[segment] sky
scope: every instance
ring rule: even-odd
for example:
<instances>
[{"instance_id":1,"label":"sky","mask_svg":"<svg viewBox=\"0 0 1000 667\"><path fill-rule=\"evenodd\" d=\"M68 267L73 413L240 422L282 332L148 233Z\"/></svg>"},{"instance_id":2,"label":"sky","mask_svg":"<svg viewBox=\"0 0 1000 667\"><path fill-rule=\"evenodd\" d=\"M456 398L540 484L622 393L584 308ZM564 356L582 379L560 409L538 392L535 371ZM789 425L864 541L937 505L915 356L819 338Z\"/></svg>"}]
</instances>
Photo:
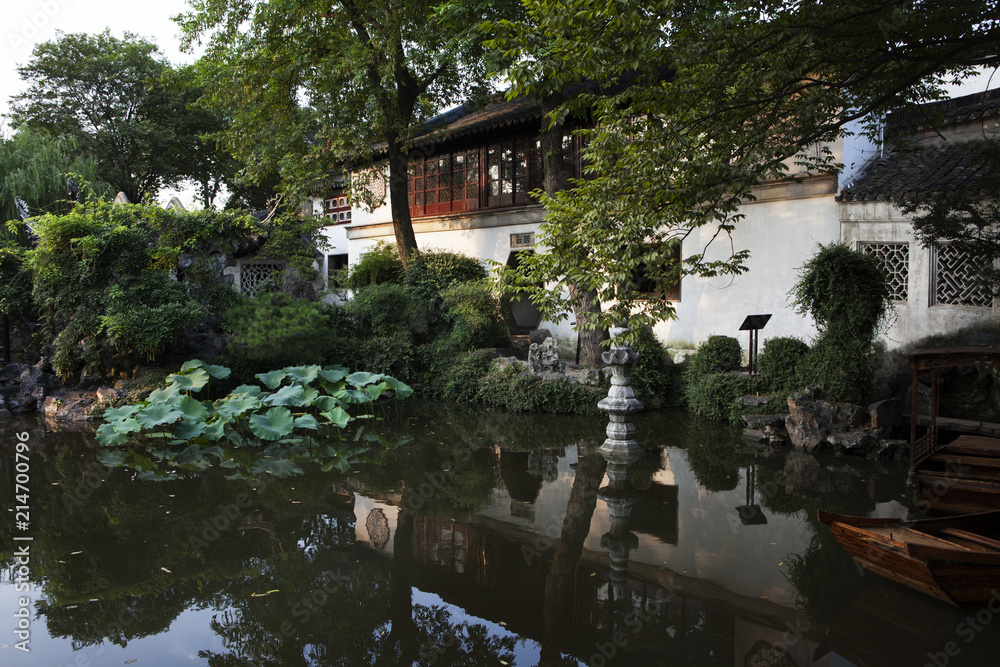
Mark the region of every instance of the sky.
<instances>
[{"instance_id":1,"label":"sky","mask_svg":"<svg viewBox=\"0 0 1000 667\"><path fill-rule=\"evenodd\" d=\"M35 44L51 40L56 36L56 31L95 33L110 29L113 35L120 38L128 31L148 39L156 44L171 63L176 64L193 62L195 55L180 52L180 29L170 18L190 9L186 0L8 0L4 9L4 20L0 30L0 116L8 113L8 99L25 88L17 73L16 67L29 61ZM1000 87L1000 73L986 72L980 76L966 81L960 86L949 86L949 94L957 96ZM160 198L165 200L176 193L187 207L195 200L191 192L165 192ZM6 125L0 117L0 132L6 132Z\"/></svg>"}]
</instances>

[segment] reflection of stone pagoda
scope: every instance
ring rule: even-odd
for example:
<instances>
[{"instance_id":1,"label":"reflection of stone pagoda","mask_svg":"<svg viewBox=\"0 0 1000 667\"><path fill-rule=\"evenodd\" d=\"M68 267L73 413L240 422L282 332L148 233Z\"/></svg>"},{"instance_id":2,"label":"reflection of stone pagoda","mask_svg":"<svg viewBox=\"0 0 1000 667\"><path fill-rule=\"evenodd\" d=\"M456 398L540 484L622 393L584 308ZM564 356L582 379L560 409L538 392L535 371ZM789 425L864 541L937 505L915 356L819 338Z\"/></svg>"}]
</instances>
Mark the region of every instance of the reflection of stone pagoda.
<instances>
[{"instance_id":1,"label":"reflection of stone pagoda","mask_svg":"<svg viewBox=\"0 0 1000 667\"><path fill-rule=\"evenodd\" d=\"M610 571L610 580L614 601L625 600L628 563L630 552L638 546L638 537L630 529L632 511L641 499L642 493L630 484L634 467L634 460L624 461L605 454L608 464L606 471L609 481L608 485L599 490L598 497L605 502L608 508L611 523L610 530L601 537L601 546L608 549L611 560Z\"/></svg>"}]
</instances>

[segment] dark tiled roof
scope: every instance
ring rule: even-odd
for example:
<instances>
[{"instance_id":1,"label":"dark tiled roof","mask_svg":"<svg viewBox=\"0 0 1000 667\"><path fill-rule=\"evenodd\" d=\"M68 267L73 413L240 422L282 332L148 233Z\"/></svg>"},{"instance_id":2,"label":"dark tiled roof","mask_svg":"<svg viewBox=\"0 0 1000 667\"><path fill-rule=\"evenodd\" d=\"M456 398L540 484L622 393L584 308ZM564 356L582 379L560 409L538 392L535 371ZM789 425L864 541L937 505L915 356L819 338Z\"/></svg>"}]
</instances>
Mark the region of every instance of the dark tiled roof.
<instances>
[{"instance_id":1,"label":"dark tiled roof","mask_svg":"<svg viewBox=\"0 0 1000 667\"><path fill-rule=\"evenodd\" d=\"M891 113L886 117L885 137L887 141L908 136L928 128L940 128L1000 116L1000 88L983 92L921 105Z\"/></svg>"},{"instance_id":2,"label":"dark tiled roof","mask_svg":"<svg viewBox=\"0 0 1000 667\"><path fill-rule=\"evenodd\" d=\"M536 101L523 97L508 101L502 98L494 100L483 106L462 105L431 118L424 125L416 144L422 144L431 141L454 140L469 136L493 132L503 128L532 123L538 127L541 120L541 105Z\"/></svg>"},{"instance_id":3,"label":"dark tiled roof","mask_svg":"<svg viewBox=\"0 0 1000 667\"><path fill-rule=\"evenodd\" d=\"M853 184L841 191L837 201L876 201L893 199L901 195L919 196L920 192L964 189L974 185L985 171L982 153L985 141L966 141L945 143L909 150L895 150L871 161Z\"/></svg>"}]
</instances>

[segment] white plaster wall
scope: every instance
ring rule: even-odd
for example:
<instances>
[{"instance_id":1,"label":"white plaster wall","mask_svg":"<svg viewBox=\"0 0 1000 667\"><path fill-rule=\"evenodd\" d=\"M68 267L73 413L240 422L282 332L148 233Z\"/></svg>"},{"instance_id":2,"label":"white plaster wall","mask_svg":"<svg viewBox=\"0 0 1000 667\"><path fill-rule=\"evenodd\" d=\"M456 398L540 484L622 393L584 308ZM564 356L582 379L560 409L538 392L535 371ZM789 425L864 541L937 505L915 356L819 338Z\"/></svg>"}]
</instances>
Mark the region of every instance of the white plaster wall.
<instances>
[{"instance_id":1,"label":"white plaster wall","mask_svg":"<svg viewBox=\"0 0 1000 667\"><path fill-rule=\"evenodd\" d=\"M906 302L895 302L895 321L883 338L889 348L896 348L913 344L929 336L943 334L976 324L1000 322L996 307L990 308L936 304L931 306L932 274L932 252L914 240L910 221L896 208L885 202L844 202L839 204L842 223L842 240L855 248L858 242L878 242L909 243L909 267Z\"/></svg>"},{"instance_id":2,"label":"white plaster wall","mask_svg":"<svg viewBox=\"0 0 1000 667\"><path fill-rule=\"evenodd\" d=\"M836 242L840 236L837 207L832 194L815 197L754 203L742 207L746 217L737 223L733 235L733 245L736 250L749 249L748 272L741 275L712 278L685 277L682 282L681 299L677 304L677 319L657 325L654 331L661 340L675 346L696 345L714 334L737 337L745 350L749 343L748 334L738 330L746 315L771 313L772 317L760 334L760 341L779 336L795 336L809 341L816 333L810 317L796 314L788 303L787 294L797 279L797 272L803 263L816 252L818 243ZM684 256L700 253L715 229L706 227L690 237L683 246ZM723 259L730 254L729 238L721 237L708 248L706 258Z\"/></svg>"}]
</instances>

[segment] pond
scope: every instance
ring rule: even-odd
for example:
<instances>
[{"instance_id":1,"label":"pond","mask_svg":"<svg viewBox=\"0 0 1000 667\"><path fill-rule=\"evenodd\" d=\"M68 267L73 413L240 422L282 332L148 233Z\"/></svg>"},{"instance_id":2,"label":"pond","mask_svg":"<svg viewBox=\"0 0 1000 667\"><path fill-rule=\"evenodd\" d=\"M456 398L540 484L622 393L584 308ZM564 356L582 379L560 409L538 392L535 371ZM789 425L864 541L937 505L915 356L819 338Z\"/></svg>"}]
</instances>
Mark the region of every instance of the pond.
<instances>
[{"instance_id":1,"label":"pond","mask_svg":"<svg viewBox=\"0 0 1000 667\"><path fill-rule=\"evenodd\" d=\"M90 432L52 429L38 421L0 421L0 495L6 516L0 525L0 664L7 665L509 665L826 665L996 665L1000 628L989 609L961 611L860 570L815 518L817 507L849 514L916 516L905 484L906 464L755 450L742 444L739 431L678 412L652 412L637 418L638 436L648 455L633 466L610 465L594 451L604 437L603 418L525 416L416 402L385 424L385 438L405 441L378 464L355 465L343 472L301 462L301 473L278 477L216 468L180 472L175 479L157 482L129 467L105 468ZM28 433L27 484L18 488L17 433Z\"/></svg>"}]
</instances>

